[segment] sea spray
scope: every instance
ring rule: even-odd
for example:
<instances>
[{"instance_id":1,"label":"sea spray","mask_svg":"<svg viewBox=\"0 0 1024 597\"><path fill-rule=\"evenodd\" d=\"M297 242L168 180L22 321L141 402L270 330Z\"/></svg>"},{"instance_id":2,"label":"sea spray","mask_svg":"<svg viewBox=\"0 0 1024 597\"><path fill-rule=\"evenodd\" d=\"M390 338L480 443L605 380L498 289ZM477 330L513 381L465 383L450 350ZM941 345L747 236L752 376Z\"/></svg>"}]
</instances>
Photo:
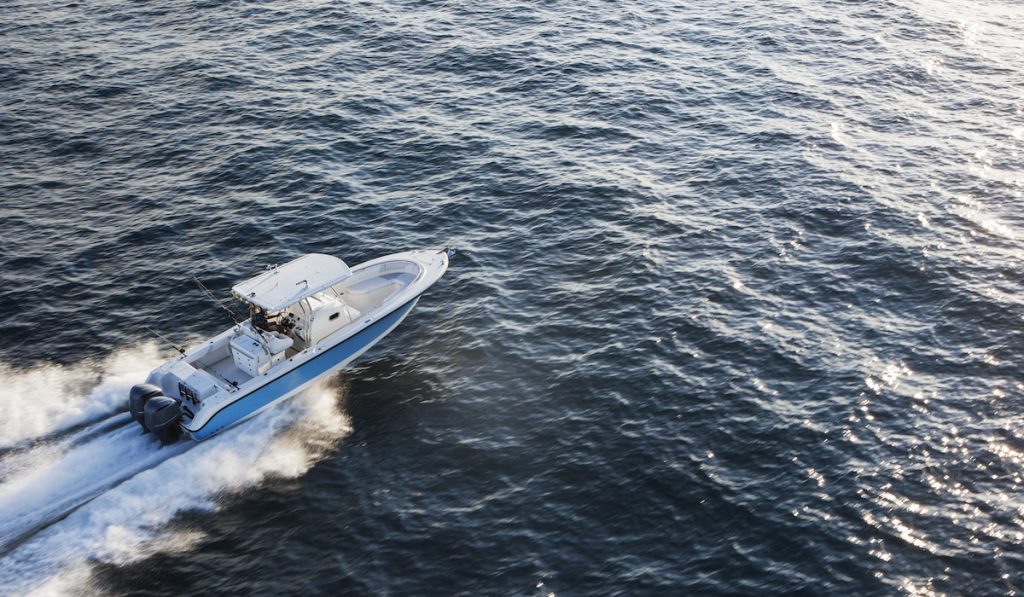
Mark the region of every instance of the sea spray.
<instances>
[{"instance_id":1,"label":"sea spray","mask_svg":"<svg viewBox=\"0 0 1024 597\"><path fill-rule=\"evenodd\" d=\"M161 362L162 358L156 344L146 343L139 346L119 351L102 360L84 362L69 366L44 364L26 369L17 369L0 363L0 407L5 415L0 421L0 450L8 448L108 416L126 408L128 391L132 385L145 379L146 375Z\"/></svg>"},{"instance_id":2,"label":"sea spray","mask_svg":"<svg viewBox=\"0 0 1024 597\"><path fill-rule=\"evenodd\" d=\"M129 479L103 491L78 509L28 538L0 558L0 585L16 592L63 593L88 582L88 562L99 561L123 565L158 552L186 548L203 537L193 529L186 532L174 530L167 525L181 510L215 510L219 498L274 477L294 478L303 474L349 431L348 419L338 410L340 389L323 383L208 441L196 444L184 442L163 448L130 427L58 455L52 455L57 470L65 470L61 462L76 462L84 458L98 464L108 461L89 483L102 487L104 475L141 458L147 466ZM26 483L13 491L0 484L0 506L39 504L38 494L19 503L19 492L60 495L65 477L37 476L40 485ZM91 452L83 457L75 452Z\"/></svg>"}]
</instances>

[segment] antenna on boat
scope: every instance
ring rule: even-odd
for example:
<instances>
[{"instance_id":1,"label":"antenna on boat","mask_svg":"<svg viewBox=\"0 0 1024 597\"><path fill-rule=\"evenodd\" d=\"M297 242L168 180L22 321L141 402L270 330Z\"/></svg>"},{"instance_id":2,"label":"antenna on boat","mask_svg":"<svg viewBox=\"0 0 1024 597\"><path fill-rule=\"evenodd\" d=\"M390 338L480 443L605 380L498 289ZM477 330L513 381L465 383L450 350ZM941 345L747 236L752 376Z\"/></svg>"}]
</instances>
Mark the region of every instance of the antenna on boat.
<instances>
[{"instance_id":1,"label":"antenna on boat","mask_svg":"<svg viewBox=\"0 0 1024 597\"><path fill-rule=\"evenodd\" d=\"M154 330L148 326L143 326L143 327L162 340L173 347L176 350L183 355L187 352L186 351L172 342L167 338Z\"/></svg>"},{"instance_id":2,"label":"antenna on boat","mask_svg":"<svg viewBox=\"0 0 1024 597\"><path fill-rule=\"evenodd\" d=\"M193 275L192 278L203 292L209 298L218 306L228 314L235 324L241 324L241 323L233 311L232 311L218 299L215 296L201 281L198 277Z\"/></svg>"}]
</instances>

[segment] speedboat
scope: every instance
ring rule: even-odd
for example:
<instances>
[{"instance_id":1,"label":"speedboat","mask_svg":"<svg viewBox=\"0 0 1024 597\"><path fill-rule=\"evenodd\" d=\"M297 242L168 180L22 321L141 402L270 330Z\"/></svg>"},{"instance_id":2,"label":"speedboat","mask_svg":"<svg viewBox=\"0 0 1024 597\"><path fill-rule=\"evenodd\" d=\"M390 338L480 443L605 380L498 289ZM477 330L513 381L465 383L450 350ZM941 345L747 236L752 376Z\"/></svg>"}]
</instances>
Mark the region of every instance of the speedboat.
<instances>
[{"instance_id":1,"label":"speedboat","mask_svg":"<svg viewBox=\"0 0 1024 597\"><path fill-rule=\"evenodd\" d=\"M210 437L294 395L321 378L346 366L393 330L412 310L422 294L446 272L452 252L445 249L405 251L375 259L350 268L341 259L325 254L308 254L232 286L232 296L246 305L249 317L242 322L235 316L235 325L213 338L190 349L152 371L144 383L134 386L129 393L129 410L134 419L166 445L184 436L199 441Z\"/></svg>"}]
</instances>

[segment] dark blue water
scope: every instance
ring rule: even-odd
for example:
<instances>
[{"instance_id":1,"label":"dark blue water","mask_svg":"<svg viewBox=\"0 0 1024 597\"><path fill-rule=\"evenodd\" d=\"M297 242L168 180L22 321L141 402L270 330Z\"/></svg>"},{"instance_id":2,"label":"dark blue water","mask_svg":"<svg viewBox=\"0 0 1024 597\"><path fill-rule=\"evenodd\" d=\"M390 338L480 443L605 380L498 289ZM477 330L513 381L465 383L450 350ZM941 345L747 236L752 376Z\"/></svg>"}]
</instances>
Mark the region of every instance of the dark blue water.
<instances>
[{"instance_id":1,"label":"dark blue water","mask_svg":"<svg viewBox=\"0 0 1024 597\"><path fill-rule=\"evenodd\" d=\"M3 593L517 595L1014 593L1024 589L1024 384L1019 363L1024 352L1024 8L1011 0L850 2L397 2L11 2L0 5L0 422L0 587ZM409 319L353 368L288 404L184 453L162 450L121 421L126 391L172 351L142 328L149 325L185 343L224 329L225 319L191 284L196 273L218 292L272 264L318 250L356 263L394 251L449 245L460 249L447 275L427 293Z\"/></svg>"}]
</instances>

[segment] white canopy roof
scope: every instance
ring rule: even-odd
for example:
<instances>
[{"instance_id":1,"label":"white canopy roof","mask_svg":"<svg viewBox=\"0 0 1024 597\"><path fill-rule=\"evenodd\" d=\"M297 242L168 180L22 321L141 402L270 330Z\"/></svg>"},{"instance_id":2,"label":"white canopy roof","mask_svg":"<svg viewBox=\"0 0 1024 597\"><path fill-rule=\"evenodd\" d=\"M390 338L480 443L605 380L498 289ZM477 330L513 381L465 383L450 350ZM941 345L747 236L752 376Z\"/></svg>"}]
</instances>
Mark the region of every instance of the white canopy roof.
<instances>
[{"instance_id":1,"label":"white canopy roof","mask_svg":"<svg viewBox=\"0 0 1024 597\"><path fill-rule=\"evenodd\" d=\"M351 276L350 268L341 260L330 255L311 253L271 269L255 277L237 284L232 289L233 294L243 301L270 311L279 311L305 298L320 292Z\"/></svg>"}]
</instances>

